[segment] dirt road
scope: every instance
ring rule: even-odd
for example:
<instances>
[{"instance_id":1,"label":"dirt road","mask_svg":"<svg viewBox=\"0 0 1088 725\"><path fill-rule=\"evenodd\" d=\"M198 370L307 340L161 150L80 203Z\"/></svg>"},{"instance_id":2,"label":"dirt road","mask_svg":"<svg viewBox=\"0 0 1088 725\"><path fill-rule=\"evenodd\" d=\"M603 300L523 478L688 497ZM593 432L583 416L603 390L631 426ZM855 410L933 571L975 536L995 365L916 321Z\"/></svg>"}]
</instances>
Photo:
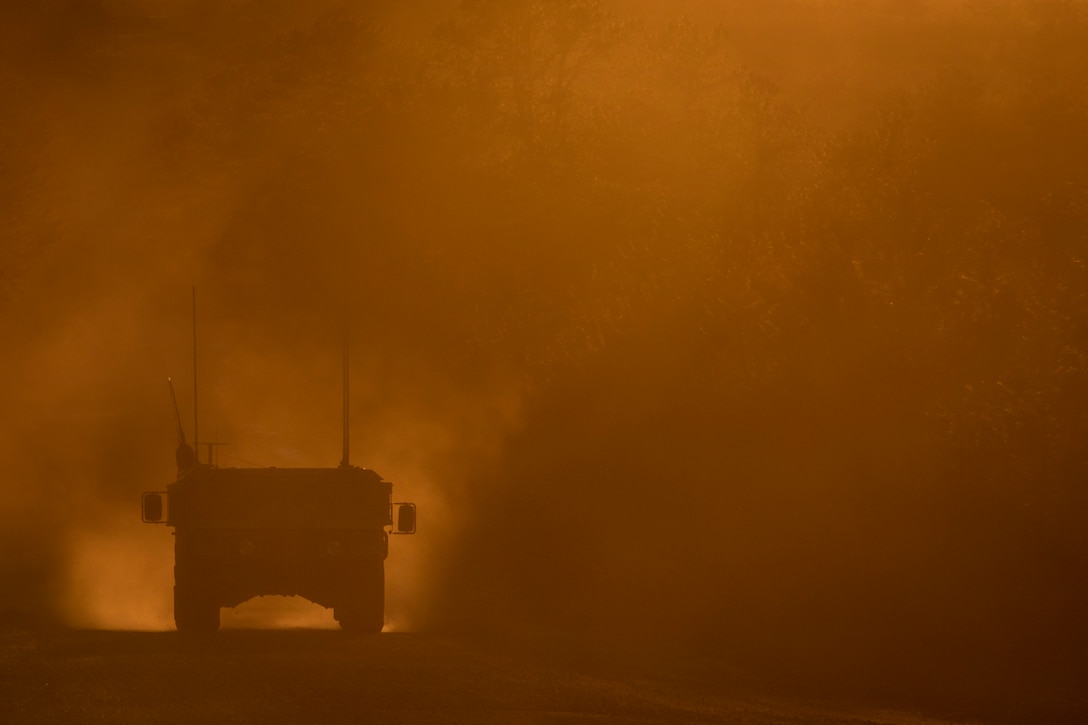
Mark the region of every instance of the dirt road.
<instances>
[{"instance_id":1,"label":"dirt road","mask_svg":"<svg viewBox=\"0 0 1088 725\"><path fill-rule=\"evenodd\" d=\"M205 639L185 639L172 632L155 633L10 629L0 632L0 723L30 723L420 723L874 723L919 725L951 721L832 702L761 696L726 668L703 661L643 657L636 652L601 651L592 647L536 640L519 642L398 633L352 638L335 631L226 631Z\"/></svg>"}]
</instances>

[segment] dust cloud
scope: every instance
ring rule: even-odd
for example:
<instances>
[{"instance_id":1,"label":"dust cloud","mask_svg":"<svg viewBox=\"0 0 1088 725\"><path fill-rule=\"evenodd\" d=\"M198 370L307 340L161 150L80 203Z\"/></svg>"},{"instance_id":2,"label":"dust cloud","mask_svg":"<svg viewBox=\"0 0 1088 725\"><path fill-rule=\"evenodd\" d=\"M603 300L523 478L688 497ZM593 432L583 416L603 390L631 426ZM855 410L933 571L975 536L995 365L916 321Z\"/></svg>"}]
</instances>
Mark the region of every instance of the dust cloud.
<instances>
[{"instance_id":1,"label":"dust cloud","mask_svg":"<svg viewBox=\"0 0 1088 725\"><path fill-rule=\"evenodd\" d=\"M420 504L420 535L392 542L389 613L397 628L569 632L736 653L777 667L865 673L910 687L972 676L982 685L1074 680L1085 672L1088 442L1088 146L1088 10L1077 0L658 2L628 0L232 3L197 0L54 0L6 4L0 12L0 86L7 101L0 147L0 309L4 476L0 501L0 609L101 627L169 628L169 530L139 524L138 495L171 481L174 428L165 379L190 380L189 286L199 288L201 438L215 437L221 465L334 466L339 457L339 339L346 318L353 338L353 460L396 482L395 497ZM179 385L184 420L192 421L192 384Z\"/></svg>"}]
</instances>

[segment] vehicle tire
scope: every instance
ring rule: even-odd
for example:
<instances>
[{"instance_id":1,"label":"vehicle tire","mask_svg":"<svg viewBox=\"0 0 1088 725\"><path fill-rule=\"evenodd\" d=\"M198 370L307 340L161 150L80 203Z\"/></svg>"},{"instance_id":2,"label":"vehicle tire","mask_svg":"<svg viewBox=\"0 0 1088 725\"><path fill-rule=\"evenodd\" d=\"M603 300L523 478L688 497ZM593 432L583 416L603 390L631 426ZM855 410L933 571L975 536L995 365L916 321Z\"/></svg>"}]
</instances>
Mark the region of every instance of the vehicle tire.
<instances>
[{"instance_id":1,"label":"vehicle tire","mask_svg":"<svg viewBox=\"0 0 1088 725\"><path fill-rule=\"evenodd\" d=\"M350 586L340 602L334 608L334 616L343 631L355 634L380 633L384 626L384 562L380 560L367 565L367 570L360 578Z\"/></svg>"},{"instance_id":2,"label":"vehicle tire","mask_svg":"<svg viewBox=\"0 0 1088 725\"><path fill-rule=\"evenodd\" d=\"M181 633L209 634L217 632L220 627L220 608L216 600L198 589L189 587L174 586L174 613L176 628Z\"/></svg>"}]
</instances>

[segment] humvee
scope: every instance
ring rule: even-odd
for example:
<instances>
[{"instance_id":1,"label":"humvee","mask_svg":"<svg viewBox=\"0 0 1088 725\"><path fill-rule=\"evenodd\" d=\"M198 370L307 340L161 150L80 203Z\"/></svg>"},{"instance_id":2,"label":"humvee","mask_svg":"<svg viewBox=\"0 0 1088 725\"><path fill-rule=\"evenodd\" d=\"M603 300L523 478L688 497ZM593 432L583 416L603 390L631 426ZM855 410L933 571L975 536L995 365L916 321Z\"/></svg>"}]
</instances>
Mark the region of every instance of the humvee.
<instances>
[{"instance_id":1,"label":"humvee","mask_svg":"<svg viewBox=\"0 0 1088 725\"><path fill-rule=\"evenodd\" d=\"M234 607L254 597L265 595L298 595L332 610L343 631L380 633L384 624L384 563L388 553L389 533L410 534L416 531L415 504L392 502L392 484L370 469L353 466L348 462L347 379L345 352L344 455L338 468L222 468L214 464L210 443L206 461L199 460L198 448L187 444L171 382L170 387L178 423L177 478L163 490L142 494L142 520L174 526L175 547L174 582L174 617L178 632L210 633L219 630L221 607Z\"/></svg>"}]
</instances>

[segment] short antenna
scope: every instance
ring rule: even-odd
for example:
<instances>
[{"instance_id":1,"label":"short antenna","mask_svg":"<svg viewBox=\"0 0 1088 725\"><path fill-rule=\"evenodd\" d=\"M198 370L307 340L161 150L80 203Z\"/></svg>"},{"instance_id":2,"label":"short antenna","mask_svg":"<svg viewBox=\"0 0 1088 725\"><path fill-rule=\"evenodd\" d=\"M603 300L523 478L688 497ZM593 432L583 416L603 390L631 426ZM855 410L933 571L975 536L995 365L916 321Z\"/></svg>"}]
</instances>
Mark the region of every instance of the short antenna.
<instances>
[{"instance_id":1,"label":"short antenna","mask_svg":"<svg viewBox=\"0 0 1088 725\"><path fill-rule=\"evenodd\" d=\"M350 407L349 374L350 365L348 328L345 324L343 343L343 451L340 466L344 468L350 467L349 455Z\"/></svg>"},{"instance_id":2,"label":"short antenna","mask_svg":"<svg viewBox=\"0 0 1088 725\"><path fill-rule=\"evenodd\" d=\"M192 288L192 317L193 339L193 373L194 421L194 449L196 453L197 464L199 461L198 411L197 382L197 326L196 303L196 288L194 284Z\"/></svg>"}]
</instances>

